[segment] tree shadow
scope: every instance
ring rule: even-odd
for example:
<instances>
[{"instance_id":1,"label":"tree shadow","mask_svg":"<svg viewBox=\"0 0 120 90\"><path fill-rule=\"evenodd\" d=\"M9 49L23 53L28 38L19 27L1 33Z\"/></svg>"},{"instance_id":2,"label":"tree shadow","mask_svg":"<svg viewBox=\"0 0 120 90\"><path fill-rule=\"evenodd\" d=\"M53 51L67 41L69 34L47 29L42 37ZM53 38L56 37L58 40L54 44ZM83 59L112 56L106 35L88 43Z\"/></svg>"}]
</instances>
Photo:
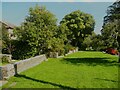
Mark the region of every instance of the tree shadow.
<instances>
[{"instance_id":1,"label":"tree shadow","mask_svg":"<svg viewBox=\"0 0 120 90\"><path fill-rule=\"evenodd\" d=\"M95 78L94 79L107 81L115 82L119 83L117 82L120 82L120 81L111 80L107 79Z\"/></svg>"},{"instance_id":2,"label":"tree shadow","mask_svg":"<svg viewBox=\"0 0 120 90\"><path fill-rule=\"evenodd\" d=\"M16 74L15 77L19 77L22 78L20 77L27 79L37 82L45 84L49 84L55 86L57 86L62 89L69 90L77 90L77 89L69 86L65 86L60 84L57 84L55 83L42 80L35 79L27 76L25 75Z\"/></svg>"},{"instance_id":3,"label":"tree shadow","mask_svg":"<svg viewBox=\"0 0 120 90\"><path fill-rule=\"evenodd\" d=\"M103 65L108 66L120 66L120 62L119 64L116 59L116 61L110 61L109 58L65 58L62 60L61 61L67 64L79 65L84 64L85 64L89 66Z\"/></svg>"}]
</instances>

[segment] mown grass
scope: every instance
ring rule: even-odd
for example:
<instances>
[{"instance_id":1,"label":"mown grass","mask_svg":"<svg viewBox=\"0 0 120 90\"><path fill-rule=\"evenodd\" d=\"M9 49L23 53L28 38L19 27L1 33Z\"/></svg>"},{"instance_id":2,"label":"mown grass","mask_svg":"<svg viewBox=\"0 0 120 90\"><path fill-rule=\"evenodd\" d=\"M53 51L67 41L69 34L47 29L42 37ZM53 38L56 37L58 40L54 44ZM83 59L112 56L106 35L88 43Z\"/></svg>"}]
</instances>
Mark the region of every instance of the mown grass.
<instances>
[{"instance_id":1,"label":"mown grass","mask_svg":"<svg viewBox=\"0 0 120 90\"><path fill-rule=\"evenodd\" d=\"M63 58L59 58L57 59L51 58L47 60L49 61L44 62L41 64L23 72L16 76L9 79L9 83L8 83L2 87L5 88L61 88L65 89L82 88L118 88L118 65L120 65L116 62L118 62L118 57L116 56L111 55L102 53L103 52L87 52L83 51L85 52L79 52L72 54L69 55Z\"/></svg>"},{"instance_id":2,"label":"mown grass","mask_svg":"<svg viewBox=\"0 0 120 90\"><path fill-rule=\"evenodd\" d=\"M13 61L9 62L11 63L7 62L0 62L0 66L3 66L8 64L12 64L19 61L20 60L15 60Z\"/></svg>"},{"instance_id":3,"label":"mown grass","mask_svg":"<svg viewBox=\"0 0 120 90\"><path fill-rule=\"evenodd\" d=\"M0 66L3 66L9 64L11 63L0 63Z\"/></svg>"},{"instance_id":4,"label":"mown grass","mask_svg":"<svg viewBox=\"0 0 120 90\"><path fill-rule=\"evenodd\" d=\"M0 63L0 66L3 66L9 64L11 63Z\"/></svg>"}]
</instances>

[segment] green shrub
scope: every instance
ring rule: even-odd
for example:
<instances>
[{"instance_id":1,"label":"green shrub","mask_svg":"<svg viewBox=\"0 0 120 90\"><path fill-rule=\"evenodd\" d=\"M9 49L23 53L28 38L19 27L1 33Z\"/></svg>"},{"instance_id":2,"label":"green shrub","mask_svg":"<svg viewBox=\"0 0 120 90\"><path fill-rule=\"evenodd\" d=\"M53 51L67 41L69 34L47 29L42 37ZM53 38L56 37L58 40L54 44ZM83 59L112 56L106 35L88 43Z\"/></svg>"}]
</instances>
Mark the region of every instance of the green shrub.
<instances>
[{"instance_id":1,"label":"green shrub","mask_svg":"<svg viewBox=\"0 0 120 90\"><path fill-rule=\"evenodd\" d=\"M62 49L59 50L58 53L59 56L64 55L65 51L63 47Z\"/></svg>"},{"instance_id":2,"label":"green shrub","mask_svg":"<svg viewBox=\"0 0 120 90\"><path fill-rule=\"evenodd\" d=\"M32 47L29 46L27 42L21 41L16 41L18 40L14 41L14 43L12 43L14 46L14 51L12 51L12 58L17 60L21 60L32 57L33 55L34 57L36 53L36 49L35 51Z\"/></svg>"},{"instance_id":3,"label":"green shrub","mask_svg":"<svg viewBox=\"0 0 120 90\"><path fill-rule=\"evenodd\" d=\"M2 63L10 63L11 59L10 61L10 57L5 55L6 56L2 56L1 61L2 59Z\"/></svg>"},{"instance_id":4,"label":"green shrub","mask_svg":"<svg viewBox=\"0 0 120 90\"><path fill-rule=\"evenodd\" d=\"M65 50L65 54L69 52L71 50L75 50L75 47L71 46L73 45L67 44L66 44L64 48Z\"/></svg>"}]
</instances>

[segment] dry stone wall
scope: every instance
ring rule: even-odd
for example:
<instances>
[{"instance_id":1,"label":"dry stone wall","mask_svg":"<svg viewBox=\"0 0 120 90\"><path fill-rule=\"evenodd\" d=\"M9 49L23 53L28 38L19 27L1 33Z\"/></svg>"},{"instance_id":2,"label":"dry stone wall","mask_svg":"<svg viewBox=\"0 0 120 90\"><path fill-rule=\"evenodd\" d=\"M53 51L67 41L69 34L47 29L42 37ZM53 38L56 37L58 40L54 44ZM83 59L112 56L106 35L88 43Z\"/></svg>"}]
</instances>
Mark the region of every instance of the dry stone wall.
<instances>
[{"instance_id":1,"label":"dry stone wall","mask_svg":"<svg viewBox=\"0 0 120 90\"><path fill-rule=\"evenodd\" d=\"M42 56L38 56L24 60L20 61L21 62L16 62L14 65L14 66L18 73L19 73L30 68L39 64L43 61L47 59L45 55L40 55Z\"/></svg>"},{"instance_id":2,"label":"dry stone wall","mask_svg":"<svg viewBox=\"0 0 120 90\"><path fill-rule=\"evenodd\" d=\"M28 59L22 60L13 64L8 64L4 66L0 66L0 80L6 79L10 77L15 75L16 74L28 69L37 65L46 60L47 60L46 56L45 55L41 55L39 56L33 57Z\"/></svg>"}]
</instances>

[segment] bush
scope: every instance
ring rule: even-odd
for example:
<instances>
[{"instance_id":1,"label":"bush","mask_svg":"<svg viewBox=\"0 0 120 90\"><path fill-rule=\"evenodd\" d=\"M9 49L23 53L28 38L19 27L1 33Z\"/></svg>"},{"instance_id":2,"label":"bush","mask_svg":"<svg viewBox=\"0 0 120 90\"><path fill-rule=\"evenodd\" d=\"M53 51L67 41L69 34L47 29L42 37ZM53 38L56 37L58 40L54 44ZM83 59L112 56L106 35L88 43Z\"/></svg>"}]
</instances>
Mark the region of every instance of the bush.
<instances>
[{"instance_id":1,"label":"bush","mask_svg":"<svg viewBox=\"0 0 120 90\"><path fill-rule=\"evenodd\" d=\"M11 61L11 56L9 55L0 55L0 62L5 63L10 63Z\"/></svg>"},{"instance_id":2,"label":"bush","mask_svg":"<svg viewBox=\"0 0 120 90\"><path fill-rule=\"evenodd\" d=\"M58 55L61 56L59 55L64 55L65 51L64 49L65 48L61 49L58 51Z\"/></svg>"},{"instance_id":3,"label":"bush","mask_svg":"<svg viewBox=\"0 0 120 90\"><path fill-rule=\"evenodd\" d=\"M76 48L69 44L67 44L64 46L65 54L66 54L71 50L75 50Z\"/></svg>"},{"instance_id":4,"label":"bush","mask_svg":"<svg viewBox=\"0 0 120 90\"><path fill-rule=\"evenodd\" d=\"M12 51L12 58L17 60L21 60L35 56L36 52L36 50L35 50L31 47L29 46L27 42L19 41L15 40L17 41L14 41L14 43L12 43L14 46L14 51Z\"/></svg>"}]
</instances>

